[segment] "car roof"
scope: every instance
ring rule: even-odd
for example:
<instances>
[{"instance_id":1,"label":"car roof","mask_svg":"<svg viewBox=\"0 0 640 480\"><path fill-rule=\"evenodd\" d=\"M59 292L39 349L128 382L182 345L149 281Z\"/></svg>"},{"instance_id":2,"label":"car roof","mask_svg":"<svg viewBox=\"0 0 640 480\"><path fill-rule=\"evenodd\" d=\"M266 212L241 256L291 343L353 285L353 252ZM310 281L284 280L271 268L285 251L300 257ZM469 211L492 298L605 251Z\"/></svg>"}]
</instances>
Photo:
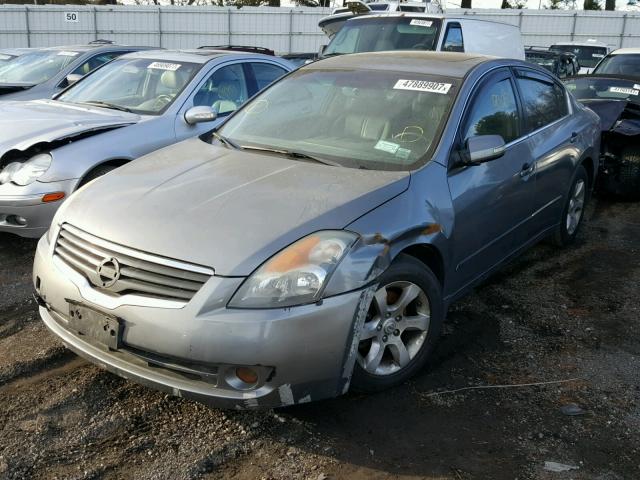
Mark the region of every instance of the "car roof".
<instances>
[{"instance_id":1,"label":"car roof","mask_svg":"<svg viewBox=\"0 0 640 480\"><path fill-rule=\"evenodd\" d=\"M375 11L372 13L368 13L351 18L347 20L348 22L357 21L361 21L373 18L380 18L393 17L420 18L456 20L489 22L493 24L507 25L508 27L518 28L517 26L507 23L493 20L489 20L477 18L467 15L418 12L379 12Z\"/></svg>"},{"instance_id":2,"label":"car roof","mask_svg":"<svg viewBox=\"0 0 640 480\"><path fill-rule=\"evenodd\" d=\"M248 56L257 58L272 59L277 58L273 56L248 52L222 50L204 49L189 49L161 50L147 50L134 52L123 55L121 58L139 58L159 60L179 62L186 62L200 64L206 63L215 58L226 56L229 57L243 58Z\"/></svg>"},{"instance_id":3,"label":"car roof","mask_svg":"<svg viewBox=\"0 0 640 480\"><path fill-rule=\"evenodd\" d=\"M100 49L109 50L125 48L130 49L148 49L153 47L143 46L136 46L124 45L109 43L96 43L94 44L68 45L64 46L44 47L31 49L35 51L39 50L44 51L63 51L86 52L98 50Z\"/></svg>"},{"instance_id":4,"label":"car roof","mask_svg":"<svg viewBox=\"0 0 640 480\"><path fill-rule=\"evenodd\" d=\"M455 78L464 78L467 73L478 65L498 58L484 55L448 52L406 51L391 51L387 52L371 52L329 57L310 64L302 69L343 68L369 70L388 70L409 73L438 75Z\"/></svg>"},{"instance_id":5,"label":"car roof","mask_svg":"<svg viewBox=\"0 0 640 480\"><path fill-rule=\"evenodd\" d=\"M609 53L612 55L627 54L640 54L640 48L636 48L631 47L627 48L623 48L617 49Z\"/></svg>"}]
</instances>

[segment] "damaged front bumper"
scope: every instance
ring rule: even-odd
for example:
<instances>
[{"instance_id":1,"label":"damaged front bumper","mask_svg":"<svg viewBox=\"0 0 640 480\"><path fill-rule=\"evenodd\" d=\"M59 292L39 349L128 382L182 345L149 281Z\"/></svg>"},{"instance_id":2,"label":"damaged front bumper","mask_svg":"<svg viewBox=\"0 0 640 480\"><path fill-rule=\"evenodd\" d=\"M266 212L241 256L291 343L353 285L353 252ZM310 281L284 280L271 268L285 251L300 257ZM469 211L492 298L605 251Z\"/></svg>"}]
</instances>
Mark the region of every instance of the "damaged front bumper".
<instances>
[{"instance_id":1,"label":"damaged front bumper","mask_svg":"<svg viewBox=\"0 0 640 480\"><path fill-rule=\"evenodd\" d=\"M134 305L124 300L109 310L100 299L102 293L91 287L91 295L67 266L53 255L46 236L40 239L34 265L34 285L40 305L40 314L46 326L72 350L96 364L120 376L173 395L197 400L216 407L242 409L251 408L270 408L308 402L339 395L347 391L356 352L352 349L355 328L362 319L368 290L352 292L326 299L322 303L289 308L255 310L226 308L227 303L243 279L212 276L189 302L180 307L162 308L151 300L145 305ZM79 334L70 327L70 305L77 304L117 318L122 328L121 340L115 349ZM250 368L259 378L254 385L238 382L238 368Z\"/></svg>"},{"instance_id":2,"label":"damaged front bumper","mask_svg":"<svg viewBox=\"0 0 640 480\"><path fill-rule=\"evenodd\" d=\"M36 181L26 186L20 186L9 183L0 186L0 233L5 232L29 238L39 238L47 231L56 212L62 203L73 191L77 185L78 179L71 179L62 181L46 183ZM50 198L62 197L51 201ZM58 194L51 197L47 197L53 194Z\"/></svg>"}]
</instances>

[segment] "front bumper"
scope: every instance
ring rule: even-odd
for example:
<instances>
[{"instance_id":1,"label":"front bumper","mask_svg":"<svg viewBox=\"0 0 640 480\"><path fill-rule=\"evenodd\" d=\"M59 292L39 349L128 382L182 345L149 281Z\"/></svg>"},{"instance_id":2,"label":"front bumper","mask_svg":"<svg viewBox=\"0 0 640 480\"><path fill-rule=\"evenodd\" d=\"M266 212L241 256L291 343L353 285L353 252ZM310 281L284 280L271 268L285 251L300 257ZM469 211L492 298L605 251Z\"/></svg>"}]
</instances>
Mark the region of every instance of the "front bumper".
<instances>
[{"instance_id":1,"label":"front bumper","mask_svg":"<svg viewBox=\"0 0 640 480\"><path fill-rule=\"evenodd\" d=\"M34 285L41 303L40 314L46 326L76 353L120 376L174 395L194 399L214 406L226 408L269 408L306 402L339 395L347 389L353 363L353 330L364 296L360 291L325 299L322 303L291 308L260 310L227 309L226 304L243 279L212 277L183 308L163 308L150 301L145 305L128 303L125 297L110 309L100 299L102 293L92 288L92 294L83 296L87 286L78 285L68 267L53 256L47 238L43 237L39 243L34 265ZM122 345L116 350L112 350L79 335L68 328L69 300L118 317L123 324ZM260 373L260 380L254 388L238 388L231 377L237 366L251 367Z\"/></svg>"},{"instance_id":2,"label":"front bumper","mask_svg":"<svg viewBox=\"0 0 640 480\"><path fill-rule=\"evenodd\" d=\"M75 190L78 179L47 183L35 182L23 187L11 184L0 185L0 233L6 232L29 238L39 238L46 232L57 210L65 199ZM60 200L46 203L42 201L43 196L55 192L62 192L66 195ZM20 217L25 221L18 223L13 218Z\"/></svg>"}]
</instances>

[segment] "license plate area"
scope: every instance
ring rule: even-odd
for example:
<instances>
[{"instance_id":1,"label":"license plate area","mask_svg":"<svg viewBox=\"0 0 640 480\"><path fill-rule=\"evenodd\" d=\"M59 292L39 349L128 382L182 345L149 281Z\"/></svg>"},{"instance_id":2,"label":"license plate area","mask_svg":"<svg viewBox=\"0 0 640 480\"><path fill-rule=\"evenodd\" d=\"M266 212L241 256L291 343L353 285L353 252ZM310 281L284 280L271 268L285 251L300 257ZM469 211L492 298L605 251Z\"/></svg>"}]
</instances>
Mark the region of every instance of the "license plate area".
<instances>
[{"instance_id":1,"label":"license plate area","mask_svg":"<svg viewBox=\"0 0 640 480\"><path fill-rule=\"evenodd\" d=\"M121 345L122 330L123 328L122 321L114 315L109 315L76 302L68 301L69 308L68 325L69 329L81 337L83 336L92 342L96 342L112 350L117 350Z\"/></svg>"}]
</instances>

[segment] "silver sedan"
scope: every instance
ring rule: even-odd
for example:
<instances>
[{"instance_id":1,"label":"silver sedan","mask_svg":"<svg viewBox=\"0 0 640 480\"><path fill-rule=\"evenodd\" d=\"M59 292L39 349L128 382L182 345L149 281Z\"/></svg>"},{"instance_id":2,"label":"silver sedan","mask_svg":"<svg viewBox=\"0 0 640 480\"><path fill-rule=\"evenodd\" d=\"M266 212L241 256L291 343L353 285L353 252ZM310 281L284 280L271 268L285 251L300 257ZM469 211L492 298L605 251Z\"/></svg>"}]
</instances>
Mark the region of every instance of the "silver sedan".
<instances>
[{"instance_id":1,"label":"silver sedan","mask_svg":"<svg viewBox=\"0 0 640 480\"><path fill-rule=\"evenodd\" d=\"M304 66L265 90L233 115L216 132L162 149L88 185L64 204L36 251L34 282L44 323L74 351L119 375L171 393L233 408L269 407L296 404L342 394L351 388L369 392L397 385L416 373L429 361L449 305L522 250L551 235L560 246L571 243L578 233L598 169L599 119L594 113L579 104L549 72L524 62L453 53L395 52L335 57Z\"/></svg>"}]
</instances>

